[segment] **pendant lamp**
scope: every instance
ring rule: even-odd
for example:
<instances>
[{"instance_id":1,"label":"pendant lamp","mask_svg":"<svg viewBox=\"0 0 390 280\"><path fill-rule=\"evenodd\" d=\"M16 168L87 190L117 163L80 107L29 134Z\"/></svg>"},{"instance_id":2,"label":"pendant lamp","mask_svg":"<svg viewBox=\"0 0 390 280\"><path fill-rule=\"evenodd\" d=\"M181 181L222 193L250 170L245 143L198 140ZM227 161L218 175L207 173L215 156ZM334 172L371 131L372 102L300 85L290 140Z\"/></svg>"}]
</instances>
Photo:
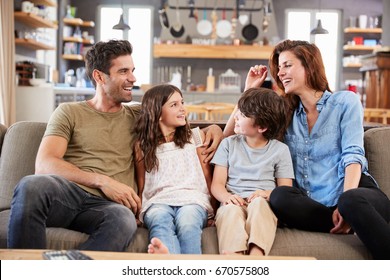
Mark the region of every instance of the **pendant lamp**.
<instances>
[{"instance_id":1,"label":"pendant lamp","mask_svg":"<svg viewBox=\"0 0 390 280\"><path fill-rule=\"evenodd\" d=\"M317 25L317 27L311 30L310 34L314 35L321 34L328 34L329 32L325 29L322 27L322 24L321 19L319 19Z\"/></svg>"},{"instance_id":2,"label":"pendant lamp","mask_svg":"<svg viewBox=\"0 0 390 280\"><path fill-rule=\"evenodd\" d=\"M121 30L125 31L123 30L129 30L130 28L130 26L126 23L125 22L123 16L123 1L121 1L122 13L119 20L118 24L115 25L114 24L113 29Z\"/></svg>"},{"instance_id":3,"label":"pendant lamp","mask_svg":"<svg viewBox=\"0 0 390 280\"><path fill-rule=\"evenodd\" d=\"M312 29L310 33L311 35L324 34L328 34L329 32L325 29L322 27L322 24L321 19L318 19L317 26L313 29ZM321 11L321 0L319 2L319 11Z\"/></svg>"}]
</instances>

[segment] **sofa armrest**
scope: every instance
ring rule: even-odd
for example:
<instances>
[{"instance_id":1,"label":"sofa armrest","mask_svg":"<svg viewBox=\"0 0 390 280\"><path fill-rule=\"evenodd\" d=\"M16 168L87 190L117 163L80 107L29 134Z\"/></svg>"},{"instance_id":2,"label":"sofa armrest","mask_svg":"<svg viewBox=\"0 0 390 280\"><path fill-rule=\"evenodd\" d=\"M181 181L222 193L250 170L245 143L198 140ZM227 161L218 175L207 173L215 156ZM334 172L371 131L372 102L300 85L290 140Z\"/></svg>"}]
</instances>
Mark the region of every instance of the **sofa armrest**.
<instances>
[{"instance_id":1,"label":"sofa armrest","mask_svg":"<svg viewBox=\"0 0 390 280\"><path fill-rule=\"evenodd\" d=\"M380 188L390 197L390 173L387 168L390 166L390 127L382 127L378 128L373 128L366 131L364 135L364 141L366 156L368 163L369 172L376 180L379 184Z\"/></svg>"},{"instance_id":2,"label":"sofa armrest","mask_svg":"<svg viewBox=\"0 0 390 280\"><path fill-rule=\"evenodd\" d=\"M46 127L46 123L32 122L17 122L9 127L5 135L2 147L2 151L0 159L0 210L11 208L10 205L14 189L19 180L27 175L35 174L35 160L38 149Z\"/></svg>"},{"instance_id":3,"label":"sofa armrest","mask_svg":"<svg viewBox=\"0 0 390 280\"><path fill-rule=\"evenodd\" d=\"M1 156L2 144L4 139L5 133L6 135L7 127L2 124L0 124L0 158Z\"/></svg>"}]
</instances>

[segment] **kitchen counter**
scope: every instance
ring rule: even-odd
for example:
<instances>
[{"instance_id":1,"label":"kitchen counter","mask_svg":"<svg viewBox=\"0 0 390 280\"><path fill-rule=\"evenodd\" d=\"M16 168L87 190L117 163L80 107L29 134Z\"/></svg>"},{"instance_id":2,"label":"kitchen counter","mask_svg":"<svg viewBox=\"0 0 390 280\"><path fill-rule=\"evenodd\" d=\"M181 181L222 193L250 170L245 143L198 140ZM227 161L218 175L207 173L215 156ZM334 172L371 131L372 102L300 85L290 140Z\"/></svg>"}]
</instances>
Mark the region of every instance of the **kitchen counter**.
<instances>
[{"instance_id":1,"label":"kitchen counter","mask_svg":"<svg viewBox=\"0 0 390 280\"><path fill-rule=\"evenodd\" d=\"M95 88L72 87L63 87L53 86L53 91L56 96L56 100L58 100L58 103L70 101L75 101L79 101L91 98L95 93ZM133 90L133 101L141 101L143 95L143 91L136 89L138 90ZM73 97L69 100L68 101L69 96L76 96L74 97L76 98Z\"/></svg>"},{"instance_id":2,"label":"kitchen counter","mask_svg":"<svg viewBox=\"0 0 390 280\"><path fill-rule=\"evenodd\" d=\"M241 92L219 91L217 88L215 92L197 91L187 91L183 90L184 101L190 103L218 102L223 102L232 103L236 104L238 100L241 95ZM76 95L76 100L81 100L90 98L96 93L94 88L67 87L58 87L54 86L54 93L57 97L61 96L66 99L60 102L74 101L72 100L67 100L68 96L65 95ZM133 101L141 102L144 93L142 89L133 90Z\"/></svg>"},{"instance_id":3,"label":"kitchen counter","mask_svg":"<svg viewBox=\"0 0 390 280\"><path fill-rule=\"evenodd\" d=\"M95 93L95 88L67 87L59 87L52 84L45 84L41 86L18 86L16 89L16 121L37 121L46 122L50 119L51 114L60 103L87 100L93 97ZM236 92L223 92L216 90L215 92L183 91L184 101L193 104L209 102L223 102L236 104L242 93ZM132 101L141 102L144 92L140 89L133 90L133 97Z\"/></svg>"}]
</instances>

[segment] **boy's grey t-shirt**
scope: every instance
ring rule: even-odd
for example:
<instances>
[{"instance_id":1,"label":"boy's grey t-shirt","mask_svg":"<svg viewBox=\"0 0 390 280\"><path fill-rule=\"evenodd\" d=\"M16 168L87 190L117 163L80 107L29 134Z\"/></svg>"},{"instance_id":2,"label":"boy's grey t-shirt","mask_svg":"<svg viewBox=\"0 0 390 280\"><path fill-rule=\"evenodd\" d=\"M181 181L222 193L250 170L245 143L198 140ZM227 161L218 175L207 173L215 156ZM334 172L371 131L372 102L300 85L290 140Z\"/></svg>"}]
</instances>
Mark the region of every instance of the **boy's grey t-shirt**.
<instances>
[{"instance_id":1,"label":"boy's grey t-shirt","mask_svg":"<svg viewBox=\"0 0 390 280\"><path fill-rule=\"evenodd\" d=\"M223 166L228 168L228 175L226 187L228 192L239 195L244 198L248 196L258 189L267 190L273 190L276 186L276 182L275 178L294 178L293 166L289 149L287 145L277 140L270 140L266 146L262 148L255 149L248 146L243 135L232 135L221 142L211 162L213 164Z\"/></svg>"}]
</instances>

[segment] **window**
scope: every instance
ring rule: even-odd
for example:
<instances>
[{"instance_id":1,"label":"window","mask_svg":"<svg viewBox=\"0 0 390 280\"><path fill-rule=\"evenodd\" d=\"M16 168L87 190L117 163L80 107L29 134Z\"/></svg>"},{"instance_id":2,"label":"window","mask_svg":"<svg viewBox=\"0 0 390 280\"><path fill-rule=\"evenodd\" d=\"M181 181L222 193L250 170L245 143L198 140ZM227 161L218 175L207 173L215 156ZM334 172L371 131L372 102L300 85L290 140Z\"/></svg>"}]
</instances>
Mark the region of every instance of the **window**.
<instances>
[{"instance_id":1,"label":"window","mask_svg":"<svg viewBox=\"0 0 390 280\"><path fill-rule=\"evenodd\" d=\"M123 5L124 10L123 14L124 20L131 28L130 30L126 31L112 29L113 26L118 23L123 8L111 5L101 5L98 9L98 15L100 26L97 26L98 30L98 40L105 41L112 39L124 39L129 40L133 47L133 53L132 55L136 69L135 74L137 80L136 85L151 84L152 62L152 45L153 11L153 7L149 6L141 6Z\"/></svg>"},{"instance_id":2,"label":"window","mask_svg":"<svg viewBox=\"0 0 390 280\"><path fill-rule=\"evenodd\" d=\"M339 75L341 66L340 59L339 43L340 17L340 11L332 10L319 12L315 10L308 10L288 9L286 12L286 38L293 40L303 40L315 43L317 45L321 52L325 67L326 73L330 88L333 91L339 89ZM329 34L311 35L310 32L317 24L318 19L321 19L324 28L329 31Z\"/></svg>"}]
</instances>

